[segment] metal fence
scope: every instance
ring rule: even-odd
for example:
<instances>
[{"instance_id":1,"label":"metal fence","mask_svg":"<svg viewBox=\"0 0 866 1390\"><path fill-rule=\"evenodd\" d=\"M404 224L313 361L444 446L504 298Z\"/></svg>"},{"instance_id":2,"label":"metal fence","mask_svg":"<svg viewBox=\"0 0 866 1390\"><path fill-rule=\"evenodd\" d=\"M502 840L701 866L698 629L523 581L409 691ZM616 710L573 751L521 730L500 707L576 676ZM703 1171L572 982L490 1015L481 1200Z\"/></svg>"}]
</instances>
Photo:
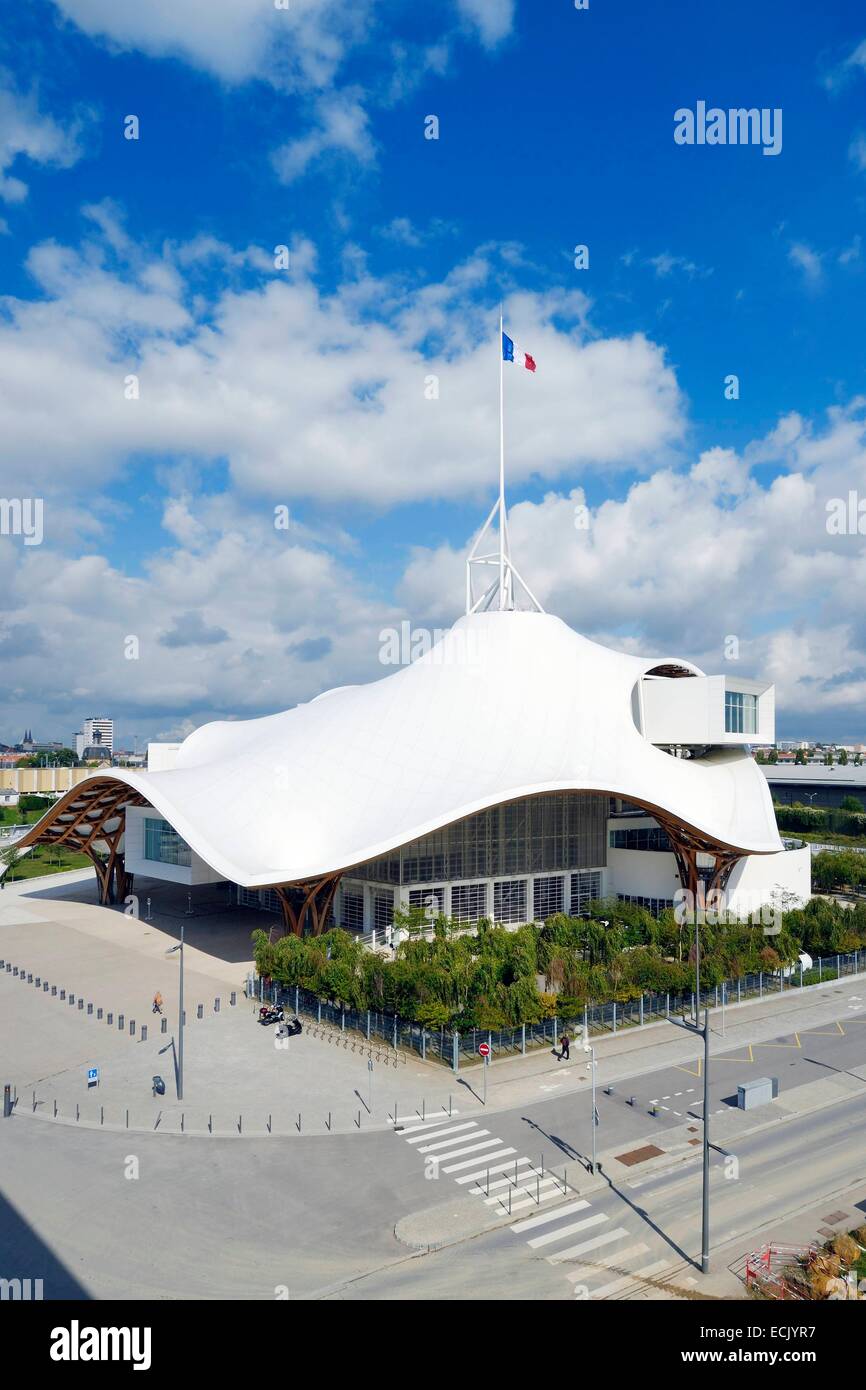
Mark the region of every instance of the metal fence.
<instances>
[{"instance_id":1,"label":"metal fence","mask_svg":"<svg viewBox=\"0 0 866 1390\"><path fill-rule=\"evenodd\" d=\"M694 1011L694 991L646 992L634 999L586 1005L581 1012L501 1029L432 1030L398 1016L371 1010L358 1010L327 1001L300 987L281 986L273 981L249 975L245 987L247 997L274 1003L342 1029L362 1034L367 1040L378 1039L396 1049L405 1047L425 1059L438 1060L457 1071L462 1063L480 1063L479 1045L487 1042L491 1056L520 1055L545 1047L556 1046L562 1033L584 1028L588 1036L607 1035ZM756 972L700 991L700 1007L718 1008L855 975L866 967L866 950L819 957L808 971L801 964L782 972Z\"/></svg>"}]
</instances>

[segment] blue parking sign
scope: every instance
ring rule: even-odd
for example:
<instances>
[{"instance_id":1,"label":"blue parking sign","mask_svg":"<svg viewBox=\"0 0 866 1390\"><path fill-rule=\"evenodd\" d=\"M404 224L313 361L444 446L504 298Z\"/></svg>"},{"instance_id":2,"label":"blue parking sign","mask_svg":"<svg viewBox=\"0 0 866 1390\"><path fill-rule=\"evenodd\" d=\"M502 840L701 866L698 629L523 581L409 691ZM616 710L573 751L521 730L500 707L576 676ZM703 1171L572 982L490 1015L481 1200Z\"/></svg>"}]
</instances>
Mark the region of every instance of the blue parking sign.
<instances>
[{"instance_id":1,"label":"blue parking sign","mask_svg":"<svg viewBox=\"0 0 866 1390\"><path fill-rule=\"evenodd\" d=\"M96 1065L88 1068L87 1075L87 1079L88 1087L98 1085L99 1079L99 1069Z\"/></svg>"}]
</instances>

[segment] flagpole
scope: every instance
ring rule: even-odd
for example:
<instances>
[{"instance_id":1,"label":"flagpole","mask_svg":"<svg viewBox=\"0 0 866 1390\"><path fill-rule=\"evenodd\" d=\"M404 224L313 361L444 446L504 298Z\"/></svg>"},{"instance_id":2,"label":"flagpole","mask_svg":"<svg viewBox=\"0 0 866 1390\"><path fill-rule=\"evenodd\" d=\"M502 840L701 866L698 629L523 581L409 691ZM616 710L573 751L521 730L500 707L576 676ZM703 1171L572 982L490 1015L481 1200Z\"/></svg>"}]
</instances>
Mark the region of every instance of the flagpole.
<instances>
[{"instance_id":1,"label":"flagpole","mask_svg":"<svg viewBox=\"0 0 866 1390\"><path fill-rule=\"evenodd\" d=\"M499 356L499 400L500 422L500 460L498 528L499 532L499 609L504 610L506 606L505 597L505 485L504 462L504 417L503 372L504 359L503 348L503 317L500 311Z\"/></svg>"}]
</instances>

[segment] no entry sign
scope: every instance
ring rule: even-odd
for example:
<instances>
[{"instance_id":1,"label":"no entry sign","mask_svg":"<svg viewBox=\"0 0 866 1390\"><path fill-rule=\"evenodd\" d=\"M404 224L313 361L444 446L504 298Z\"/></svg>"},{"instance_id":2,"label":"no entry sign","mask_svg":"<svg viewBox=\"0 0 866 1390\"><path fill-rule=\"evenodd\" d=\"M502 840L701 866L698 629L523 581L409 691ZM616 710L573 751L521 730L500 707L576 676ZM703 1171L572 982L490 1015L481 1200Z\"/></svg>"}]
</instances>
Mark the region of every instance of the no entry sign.
<instances>
[{"instance_id":1,"label":"no entry sign","mask_svg":"<svg viewBox=\"0 0 866 1390\"><path fill-rule=\"evenodd\" d=\"M480 1055L486 1058L490 1053L490 1046L487 1042L482 1042L479 1046L478 1050Z\"/></svg>"}]
</instances>

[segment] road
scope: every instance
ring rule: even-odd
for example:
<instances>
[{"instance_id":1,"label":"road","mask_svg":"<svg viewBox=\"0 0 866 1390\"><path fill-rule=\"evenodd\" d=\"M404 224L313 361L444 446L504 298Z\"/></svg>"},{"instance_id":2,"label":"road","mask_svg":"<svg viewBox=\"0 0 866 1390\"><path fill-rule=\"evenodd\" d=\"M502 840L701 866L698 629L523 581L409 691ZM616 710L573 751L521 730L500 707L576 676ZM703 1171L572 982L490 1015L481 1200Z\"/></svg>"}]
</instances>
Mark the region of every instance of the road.
<instances>
[{"instance_id":1,"label":"road","mask_svg":"<svg viewBox=\"0 0 866 1390\"><path fill-rule=\"evenodd\" d=\"M698 1247L701 1082L689 1061L618 1081L611 1096L600 1093L599 1153L605 1153L605 1175L599 1185L586 1173L590 1111L589 1089L555 1091L523 1106L486 1113L464 1087L453 1112L404 1125L399 1131L259 1141L84 1131L18 1115L0 1125L0 1162L7 1205L0 1221L0 1274L45 1278L47 1297L196 1298L271 1298L282 1288L293 1298L588 1299L647 1293L662 1274L684 1296L701 1291L700 1277L688 1262ZM838 1021L752 1046L714 1052L710 1097L715 1148L712 1159L712 1237L716 1252L797 1209L809 1198L838 1193L865 1177L860 1140L866 1120L866 1018L855 1002L841 1001ZM774 1121L755 1134L741 1132L757 1121L729 1104L737 1079L765 1071L782 1076L782 1098L813 1094L808 1082L820 1075L820 1109ZM436 1224L440 1210L456 1205L466 1235L445 1249L420 1256L394 1234L408 1220ZM649 1139L665 1154L627 1169L613 1157Z\"/></svg>"}]
</instances>

